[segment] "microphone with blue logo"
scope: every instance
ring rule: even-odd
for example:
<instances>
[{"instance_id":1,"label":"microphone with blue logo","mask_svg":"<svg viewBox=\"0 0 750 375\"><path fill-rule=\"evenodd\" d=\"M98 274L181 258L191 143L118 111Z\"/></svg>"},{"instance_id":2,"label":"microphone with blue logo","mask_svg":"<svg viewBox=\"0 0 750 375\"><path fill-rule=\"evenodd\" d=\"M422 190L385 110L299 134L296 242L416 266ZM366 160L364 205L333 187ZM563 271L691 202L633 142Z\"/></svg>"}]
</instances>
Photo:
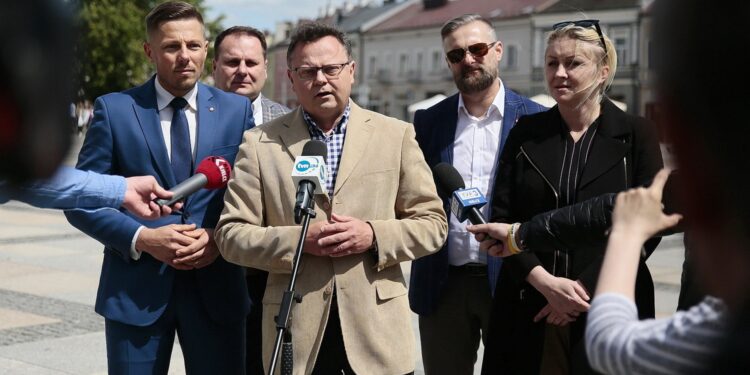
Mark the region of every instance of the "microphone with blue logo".
<instances>
[{"instance_id":1,"label":"microphone with blue logo","mask_svg":"<svg viewBox=\"0 0 750 375\"><path fill-rule=\"evenodd\" d=\"M316 217L314 205L314 195L318 194L327 195L327 189L326 185L327 175L326 165L327 147L323 142L316 140L311 140L304 145L301 156L296 157L292 171L292 179L297 186L296 199L294 211L295 223L301 224L301 231L293 260L291 276L288 287L282 296L279 306L279 312L275 318L277 334L269 366L269 373L274 375L281 354L281 374L292 374L293 364L293 352L291 327L289 323L294 305L302 301L302 296L295 291L296 282L306 237L311 219Z\"/></svg>"},{"instance_id":2,"label":"microphone with blue logo","mask_svg":"<svg viewBox=\"0 0 750 375\"><path fill-rule=\"evenodd\" d=\"M433 167L433 173L438 191L439 195L444 199L450 196L450 203L452 212L459 222L463 222L468 219L472 224L486 224L487 222L479 209L487 204L487 200L478 188L466 188L463 179L458 171L450 164L443 162Z\"/></svg>"},{"instance_id":3,"label":"microphone with blue logo","mask_svg":"<svg viewBox=\"0 0 750 375\"><path fill-rule=\"evenodd\" d=\"M294 182L298 187L296 195L296 201L294 210L295 222L300 225L304 213L308 213L315 218L313 195L318 194L327 195L326 183L327 175L326 164L327 148L324 142L316 140L312 140L307 142L303 148L302 155L296 158L292 173L292 178Z\"/></svg>"}]
</instances>

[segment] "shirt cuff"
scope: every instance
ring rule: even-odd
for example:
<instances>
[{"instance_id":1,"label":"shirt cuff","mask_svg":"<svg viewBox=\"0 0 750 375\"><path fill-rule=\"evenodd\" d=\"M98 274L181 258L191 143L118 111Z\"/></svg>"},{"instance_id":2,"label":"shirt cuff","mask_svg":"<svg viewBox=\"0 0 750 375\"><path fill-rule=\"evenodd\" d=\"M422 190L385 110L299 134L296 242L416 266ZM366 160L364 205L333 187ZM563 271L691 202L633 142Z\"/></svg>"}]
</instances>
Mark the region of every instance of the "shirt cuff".
<instances>
[{"instance_id":1,"label":"shirt cuff","mask_svg":"<svg viewBox=\"0 0 750 375\"><path fill-rule=\"evenodd\" d=\"M141 255L141 251L135 248L137 239L141 230L145 228L144 226L140 226L136 231L131 241L130 252L130 256L132 260L139 260L139 259Z\"/></svg>"}]
</instances>

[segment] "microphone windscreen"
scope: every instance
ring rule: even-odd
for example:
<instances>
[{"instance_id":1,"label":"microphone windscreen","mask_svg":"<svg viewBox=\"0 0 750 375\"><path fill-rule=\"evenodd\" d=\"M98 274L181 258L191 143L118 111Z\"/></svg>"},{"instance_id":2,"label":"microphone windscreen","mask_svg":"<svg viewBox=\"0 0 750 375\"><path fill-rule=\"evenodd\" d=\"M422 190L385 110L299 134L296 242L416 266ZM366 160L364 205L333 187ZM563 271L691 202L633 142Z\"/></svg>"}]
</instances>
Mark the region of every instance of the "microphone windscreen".
<instances>
[{"instance_id":1,"label":"microphone windscreen","mask_svg":"<svg viewBox=\"0 0 750 375\"><path fill-rule=\"evenodd\" d=\"M465 185L463 179L459 172L451 165L445 162L441 162L433 167L432 170L439 196L443 199L449 200L454 191L465 188Z\"/></svg>"},{"instance_id":2,"label":"microphone windscreen","mask_svg":"<svg viewBox=\"0 0 750 375\"><path fill-rule=\"evenodd\" d=\"M302 156L321 156L325 161L327 158L327 147L325 143L321 141L317 140L310 140L304 145L301 157Z\"/></svg>"},{"instance_id":3,"label":"microphone windscreen","mask_svg":"<svg viewBox=\"0 0 750 375\"><path fill-rule=\"evenodd\" d=\"M200 173L206 176L207 180L205 187L207 189L217 189L225 187L231 176L231 165L227 160L221 157L209 156L202 160L196 169L196 173Z\"/></svg>"}]
</instances>

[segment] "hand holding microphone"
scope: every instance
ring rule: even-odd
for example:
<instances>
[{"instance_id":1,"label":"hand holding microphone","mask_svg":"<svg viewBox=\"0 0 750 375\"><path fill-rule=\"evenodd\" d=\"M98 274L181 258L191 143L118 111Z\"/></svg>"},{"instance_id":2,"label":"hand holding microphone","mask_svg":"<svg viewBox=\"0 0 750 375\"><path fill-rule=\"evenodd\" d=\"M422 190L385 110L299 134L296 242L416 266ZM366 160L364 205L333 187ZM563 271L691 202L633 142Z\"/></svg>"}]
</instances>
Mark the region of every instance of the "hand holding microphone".
<instances>
[{"instance_id":1,"label":"hand holding microphone","mask_svg":"<svg viewBox=\"0 0 750 375\"><path fill-rule=\"evenodd\" d=\"M438 190L439 195L445 199L449 194L451 197L450 203L451 207L451 211L458 221L463 222L468 219L472 225L467 226L468 231L475 234L475 238L480 242L480 249L488 251L490 255L497 256L503 249L503 243L495 238L490 230L496 223L488 224L486 220L479 209L487 203L486 199L480 191L476 188L472 188L466 189L463 179L460 174L452 165L443 162L438 164L433 167L433 172Z\"/></svg>"},{"instance_id":2,"label":"hand holding microphone","mask_svg":"<svg viewBox=\"0 0 750 375\"><path fill-rule=\"evenodd\" d=\"M196 174L185 180L170 190L173 194L172 198L168 199L158 199L154 202L160 206L173 204L204 188L209 189L217 189L225 187L231 176L231 165L227 160L221 157L209 156L201 161L196 170Z\"/></svg>"}]
</instances>

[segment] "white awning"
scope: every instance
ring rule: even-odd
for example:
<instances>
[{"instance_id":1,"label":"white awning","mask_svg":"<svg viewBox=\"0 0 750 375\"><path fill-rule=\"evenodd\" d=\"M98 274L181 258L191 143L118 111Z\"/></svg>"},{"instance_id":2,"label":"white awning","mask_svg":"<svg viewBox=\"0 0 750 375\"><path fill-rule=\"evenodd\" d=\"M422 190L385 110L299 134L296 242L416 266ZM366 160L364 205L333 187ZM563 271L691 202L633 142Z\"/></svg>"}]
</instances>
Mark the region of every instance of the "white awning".
<instances>
[{"instance_id":1,"label":"white awning","mask_svg":"<svg viewBox=\"0 0 750 375\"><path fill-rule=\"evenodd\" d=\"M410 118L413 118L413 114L418 110L422 109L426 109L438 103L447 97L441 94L438 94L434 96L418 102L412 104L408 106L408 110Z\"/></svg>"}]
</instances>

